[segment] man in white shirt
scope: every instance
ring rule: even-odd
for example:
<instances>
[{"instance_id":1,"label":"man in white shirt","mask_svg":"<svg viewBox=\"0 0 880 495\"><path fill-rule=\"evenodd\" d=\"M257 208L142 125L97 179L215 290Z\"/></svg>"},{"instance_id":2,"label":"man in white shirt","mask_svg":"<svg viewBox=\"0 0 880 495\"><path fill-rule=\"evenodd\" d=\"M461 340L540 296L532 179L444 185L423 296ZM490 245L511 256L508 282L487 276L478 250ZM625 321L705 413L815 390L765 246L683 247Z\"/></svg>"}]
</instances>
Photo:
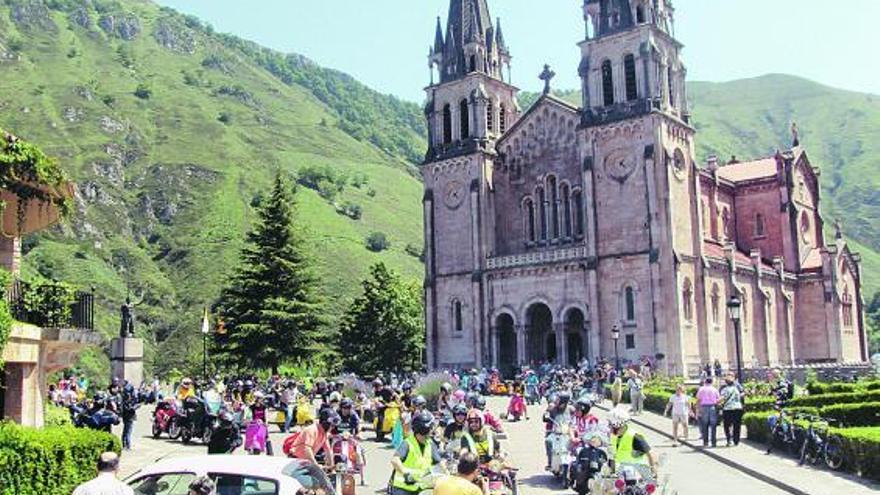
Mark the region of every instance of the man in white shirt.
<instances>
[{"instance_id":1,"label":"man in white shirt","mask_svg":"<svg viewBox=\"0 0 880 495\"><path fill-rule=\"evenodd\" d=\"M119 481L116 477L119 465L119 456L113 452L106 452L100 455L97 468L99 472L97 477L87 482L82 484L75 489L72 495L134 495L133 490L123 482Z\"/></svg>"},{"instance_id":2,"label":"man in white shirt","mask_svg":"<svg viewBox=\"0 0 880 495\"><path fill-rule=\"evenodd\" d=\"M683 431L683 437L682 441L688 440L688 428L691 406L691 398L686 392L684 384L679 384L676 388L676 393L670 397L665 410L665 416L672 412L672 425L673 447L678 446L679 440L678 430L680 425Z\"/></svg>"}]
</instances>

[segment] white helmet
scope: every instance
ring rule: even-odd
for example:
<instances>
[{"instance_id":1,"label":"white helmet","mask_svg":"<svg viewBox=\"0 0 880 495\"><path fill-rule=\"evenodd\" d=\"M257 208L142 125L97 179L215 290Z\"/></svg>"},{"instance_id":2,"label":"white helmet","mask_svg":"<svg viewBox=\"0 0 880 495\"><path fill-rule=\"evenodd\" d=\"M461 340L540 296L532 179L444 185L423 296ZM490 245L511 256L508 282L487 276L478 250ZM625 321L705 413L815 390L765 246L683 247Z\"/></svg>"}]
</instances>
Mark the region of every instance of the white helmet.
<instances>
[{"instance_id":1,"label":"white helmet","mask_svg":"<svg viewBox=\"0 0 880 495\"><path fill-rule=\"evenodd\" d=\"M627 425L631 418L629 412L622 408L618 407L611 411L608 418L609 426L614 429L618 429L623 427Z\"/></svg>"},{"instance_id":2,"label":"white helmet","mask_svg":"<svg viewBox=\"0 0 880 495\"><path fill-rule=\"evenodd\" d=\"M340 402L341 400L341 395L339 392L333 391L329 396L329 402Z\"/></svg>"}]
</instances>

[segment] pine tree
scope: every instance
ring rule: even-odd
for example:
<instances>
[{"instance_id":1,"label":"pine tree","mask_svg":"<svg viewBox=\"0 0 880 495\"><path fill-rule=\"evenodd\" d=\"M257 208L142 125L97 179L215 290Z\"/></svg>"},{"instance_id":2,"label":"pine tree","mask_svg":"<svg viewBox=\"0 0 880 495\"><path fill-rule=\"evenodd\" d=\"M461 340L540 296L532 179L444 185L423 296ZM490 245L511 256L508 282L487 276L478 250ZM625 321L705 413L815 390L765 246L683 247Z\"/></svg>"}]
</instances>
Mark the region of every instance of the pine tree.
<instances>
[{"instance_id":1,"label":"pine tree","mask_svg":"<svg viewBox=\"0 0 880 495\"><path fill-rule=\"evenodd\" d=\"M424 339L423 312L420 287L415 283L407 283L381 263L371 266L370 277L362 282L364 293L355 299L344 316L337 342L338 352L342 359L345 370L365 374L373 374L380 370L399 369L408 371L420 368Z\"/></svg>"},{"instance_id":2,"label":"pine tree","mask_svg":"<svg viewBox=\"0 0 880 495\"><path fill-rule=\"evenodd\" d=\"M227 333L216 335L217 352L227 364L255 369L269 368L276 374L280 364L310 357L317 350L316 337L326 323L316 277L311 269L311 261L305 253L302 241L293 225L294 204L289 184L278 174L271 194L257 209L257 224L247 237L247 243L241 254L242 261L230 283L222 292L219 305Z\"/></svg>"}]
</instances>

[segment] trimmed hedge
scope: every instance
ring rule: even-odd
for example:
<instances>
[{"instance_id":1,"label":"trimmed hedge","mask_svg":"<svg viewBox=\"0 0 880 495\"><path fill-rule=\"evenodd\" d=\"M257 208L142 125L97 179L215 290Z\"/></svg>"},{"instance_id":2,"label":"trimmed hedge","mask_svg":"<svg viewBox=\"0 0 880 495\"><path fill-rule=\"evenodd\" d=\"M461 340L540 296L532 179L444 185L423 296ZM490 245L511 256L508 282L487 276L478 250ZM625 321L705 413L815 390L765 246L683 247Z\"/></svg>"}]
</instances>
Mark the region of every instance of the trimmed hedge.
<instances>
[{"instance_id":1,"label":"trimmed hedge","mask_svg":"<svg viewBox=\"0 0 880 495\"><path fill-rule=\"evenodd\" d=\"M851 427L876 426L880 424L880 402L866 402L868 403L837 404L826 406L820 409L819 415L825 418L837 420L842 426Z\"/></svg>"},{"instance_id":2,"label":"trimmed hedge","mask_svg":"<svg viewBox=\"0 0 880 495\"><path fill-rule=\"evenodd\" d=\"M821 407L840 404L867 403L868 402L880 402L880 390L872 390L874 391L815 395L797 397L787 402L790 407ZM764 397L758 398L747 398L746 403L746 407L748 411L768 411L772 410L775 403L774 398Z\"/></svg>"},{"instance_id":3,"label":"trimmed hedge","mask_svg":"<svg viewBox=\"0 0 880 495\"><path fill-rule=\"evenodd\" d=\"M820 382L812 381L807 383L806 388L811 395L820 395L838 393L844 393L863 392L876 390L880 390L880 380L865 380L867 381L849 382Z\"/></svg>"},{"instance_id":4,"label":"trimmed hedge","mask_svg":"<svg viewBox=\"0 0 880 495\"><path fill-rule=\"evenodd\" d=\"M108 433L70 427L61 427L38 429L24 427L4 421L0 427L0 495L27 495L70 494L77 485L94 477L97 472L97 461L101 453L108 451L121 452L120 439Z\"/></svg>"},{"instance_id":5,"label":"trimmed hedge","mask_svg":"<svg viewBox=\"0 0 880 495\"><path fill-rule=\"evenodd\" d=\"M831 428L830 432L841 436L844 451L844 464L842 469L856 474L862 477L880 480L880 427L874 426L872 427L842 428ZM747 436L749 440L766 444L770 438L770 431L768 419L774 413L768 412L746 413L743 418L743 424L747 431Z\"/></svg>"}]
</instances>

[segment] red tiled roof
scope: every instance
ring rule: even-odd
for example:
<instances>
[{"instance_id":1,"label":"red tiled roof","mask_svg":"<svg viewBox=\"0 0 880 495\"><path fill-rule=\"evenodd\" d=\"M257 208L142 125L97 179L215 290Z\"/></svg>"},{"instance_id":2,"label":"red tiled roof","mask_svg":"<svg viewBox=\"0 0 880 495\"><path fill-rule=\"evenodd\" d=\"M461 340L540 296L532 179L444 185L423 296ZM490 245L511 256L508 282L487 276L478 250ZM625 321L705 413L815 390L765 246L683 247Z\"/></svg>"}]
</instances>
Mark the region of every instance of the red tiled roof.
<instances>
[{"instance_id":1,"label":"red tiled roof","mask_svg":"<svg viewBox=\"0 0 880 495\"><path fill-rule=\"evenodd\" d=\"M777 173L777 164L774 156L746 162L742 162L719 167L717 173L720 178L735 182L771 177L775 177Z\"/></svg>"},{"instance_id":2,"label":"red tiled roof","mask_svg":"<svg viewBox=\"0 0 880 495\"><path fill-rule=\"evenodd\" d=\"M705 256L722 259L726 259L726 254L723 246L713 241L703 240L703 255ZM751 265L752 261L751 257L738 249L734 249L734 257L738 265ZM771 266L762 260L761 265L767 268L773 268Z\"/></svg>"}]
</instances>

